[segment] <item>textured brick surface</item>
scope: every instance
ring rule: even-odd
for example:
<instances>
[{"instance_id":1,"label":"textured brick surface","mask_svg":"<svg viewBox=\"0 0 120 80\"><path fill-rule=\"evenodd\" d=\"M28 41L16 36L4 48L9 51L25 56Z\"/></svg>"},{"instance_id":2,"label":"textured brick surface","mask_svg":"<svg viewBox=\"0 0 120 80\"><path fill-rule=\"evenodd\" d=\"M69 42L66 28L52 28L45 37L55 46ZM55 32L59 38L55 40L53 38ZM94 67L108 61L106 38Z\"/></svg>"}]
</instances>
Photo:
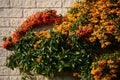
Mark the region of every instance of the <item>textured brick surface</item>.
<instances>
[{"instance_id":1,"label":"textured brick surface","mask_svg":"<svg viewBox=\"0 0 120 80\"><path fill-rule=\"evenodd\" d=\"M8 53L9 52L4 49L0 48L0 57L6 57Z\"/></svg>"},{"instance_id":2,"label":"textured brick surface","mask_svg":"<svg viewBox=\"0 0 120 80\"><path fill-rule=\"evenodd\" d=\"M60 14L65 15L65 14L67 10L75 1L76 0L0 0L0 80L21 80L21 76L19 70L17 69L12 70L8 68L5 66L6 62L6 59L9 55L10 57L11 52L1 48L1 45L3 41L2 40L3 36L10 36L10 35L15 29L16 28L22 24L22 23L26 18L27 17L33 14L34 13L47 9L53 9L57 10L57 14ZM67 77L63 76L58 76L54 78L50 79L47 77L45 77L41 75L38 76L35 76L37 77L32 80L74 80L74 78L73 77L65 76Z\"/></svg>"},{"instance_id":3,"label":"textured brick surface","mask_svg":"<svg viewBox=\"0 0 120 80\"><path fill-rule=\"evenodd\" d=\"M62 11L61 11L63 16L65 16L67 11L69 8L63 8Z\"/></svg>"},{"instance_id":4,"label":"textured brick surface","mask_svg":"<svg viewBox=\"0 0 120 80\"><path fill-rule=\"evenodd\" d=\"M0 17L22 17L22 10L20 9L8 9L0 8Z\"/></svg>"},{"instance_id":5,"label":"textured brick surface","mask_svg":"<svg viewBox=\"0 0 120 80\"><path fill-rule=\"evenodd\" d=\"M46 1L42 0L36 0L37 2L37 7L61 7L62 5L62 4L61 0L44 0Z\"/></svg>"},{"instance_id":6,"label":"textured brick surface","mask_svg":"<svg viewBox=\"0 0 120 80\"><path fill-rule=\"evenodd\" d=\"M39 9L24 9L23 14L24 17L26 17L30 16L35 13L43 10Z\"/></svg>"},{"instance_id":7,"label":"textured brick surface","mask_svg":"<svg viewBox=\"0 0 120 80\"><path fill-rule=\"evenodd\" d=\"M10 80L9 76L0 76L0 80Z\"/></svg>"},{"instance_id":8,"label":"textured brick surface","mask_svg":"<svg viewBox=\"0 0 120 80\"><path fill-rule=\"evenodd\" d=\"M2 66L0 68L0 76L6 76L10 74L10 69L6 68L8 67Z\"/></svg>"},{"instance_id":9,"label":"textured brick surface","mask_svg":"<svg viewBox=\"0 0 120 80\"><path fill-rule=\"evenodd\" d=\"M30 15L37 13L35 12L45 11L43 10L48 9L57 10L57 14L61 14L62 13L61 10L63 9L59 8L43 8L41 9L24 9L23 14L24 17L32 16Z\"/></svg>"},{"instance_id":10,"label":"textured brick surface","mask_svg":"<svg viewBox=\"0 0 120 80\"><path fill-rule=\"evenodd\" d=\"M28 8L29 7L33 7L31 8L35 7L35 0L10 0L10 6L13 7L24 7Z\"/></svg>"},{"instance_id":11,"label":"textured brick surface","mask_svg":"<svg viewBox=\"0 0 120 80\"><path fill-rule=\"evenodd\" d=\"M20 26L25 19L23 18L13 18L11 19L10 20L10 27L13 27Z\"/></svg>"},{"instance_id":12,"label":"textured brick surface","mask_svg":"<svg viewBox=\"0 0 120 80\"><path fill-rule=\"evenodd\" d=\"M3 36L0 36L0 47L2 44L3 40ZM0 48L0 56L1 54L2 52L3 54L3 49ZM0 34L1 34L1 33L0 32Z\"/></svg>"},{"instance_id":13,"label":"textured brick surface","mask_svg":"<svg viewBox=\"0 0 120 80\"><path fill-rule=\"evenodd\" d=\"M13 30L10 28L0 28L0 36L10 36L10 34L11 34Z\"/></svg>"},{"instance_id":14,"label":"textured brick surface","mask_svg":"<svg viewBox=\"0 0 120 80\"><path fill-rule=\"evenodd\" d=\"M4 27L2 26L7 27L8 27L10 23L10 19L6 18L0 18L0 27Z\"/></svg>"},{"instance_id":15,"label":"textured brick surface","mask_svg":"<svg viewBox=\"0 0 120 80\"><path fill-rule=\"evenodd\" d=\"M21 76L10 76L10 80L21 80Z\"/></svg>"},{"instance_id":16,"label":"textured brick surface","mask_svg":"<svg viewBox=\"0 0 120 80\"><path fill-rule=\"evenodd\" d=\"M10 71L11 75L10 73L11 76L20 75L19 69L15 68L17 69L11 70Z\"/></svg>"},{"instance_id":17,"label":"textured brick surface","mask_svg":"<svg viewBox=\"0 0 120 80\"><path fill-rule=\"evenodd\" d=\"M62 0L63 4L63 7L69 7L77 0L68 0L70 1L66 0Z\"/></svg>"},{"instance_id":18,"label":"textured brick surface","mask_svg":"<svg viewBox=\"0 0 120 80\"><path fill-rule=\"evenodd\" d=\"M9 0L0 0L0 7L9 7L10 5Z\"/></svg>"},{"instance_id":19,"label":"textured brick surface","mask_svg":"<svg viewBox=\"0 0 120 80\"><path fill-rule=\"evenodd\" d=\"M0 66L5 66L6 62L6 57L0 57Z\"/></svg>"}]
</instances>

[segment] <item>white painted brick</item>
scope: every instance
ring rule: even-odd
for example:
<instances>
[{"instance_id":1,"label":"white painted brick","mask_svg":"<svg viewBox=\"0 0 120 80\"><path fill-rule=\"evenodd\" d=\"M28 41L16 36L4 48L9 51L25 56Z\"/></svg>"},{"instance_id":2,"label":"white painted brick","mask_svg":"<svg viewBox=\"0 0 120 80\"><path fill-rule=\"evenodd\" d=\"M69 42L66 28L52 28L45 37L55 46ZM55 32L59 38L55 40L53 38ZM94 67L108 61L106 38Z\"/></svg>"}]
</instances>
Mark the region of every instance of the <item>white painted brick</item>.
<instances>
[{"instance_id":1,"label":"white painted brick","mask_svg":"<svg viewBox=\"0 0 120 80\"><path fill-rule=\"evenodd\" d=\"M11 32L12 34L13 29L9 28L0 28L0 36L10 36Z\"/></svg>"},{"instance_id":2,"label":"white painted brick","mask_svg":"<svg viewBox=\"0 0 120 80\"><path fill-rule=\"evenodd\" d=\"M10 3L9 4L9 0L0 0L0 7L9 7Z\"/></svg>"},{"instance_id":3,"label":"white painted brick","mask_svg":"<svg viewBox=\"0 0 120 80\"><path fill-rule=\"evenodd\" d=\"M65 16L66 16L66 14L69 8L63 8L62 11L62 15Z\"/></svg>"},{"instance_id":4,"label":"white painted brick","mask_svg":"<svg viewBox=\"0 0 120 80\"><path fill-rule=\"evenodd\" d=\"M23 14L24 17L26 17L30 16L35 13L43 10L39 9L24 9Z\"/></svg>"},{"instance_id":5,"label":"white painted brick","mask_svg":"<svg viewBox=\"0 0 120 80\"><path fill-rule=\"evenodd\" d=\"M10 80L21 80L21 76L10 76Z\"/></svg>"},{"instance_id":6,"label":"white painted brick","mask_svg":"<svg viewBox=\"0 0 120 80\"><path fill-rule=\"evenodd\" d=\"M13 7L33 7L31 8L35 7L35 0L10 0L10 6Z\"/></svg>"},{"instance_id":7,"label":"white painted brick","mask_svg":"<svg viewBox=\"0 0 120 80\"><path fill-rule=\"evenodd\" d=\"M9 77L10 76L0 76L0 80L10 80Z\"/></svg>"},{"instance_id":8,"label":"white painted brick","mask_svg":"<svg viewBox=\"0 0 120 80\"><path fill-rule=\"evenodd\" d=\"M3 41L3 37L0 36L0 46L1 46ZM3 54L3 51L1 51L3 49L0 49L0 54L0 56L2 52Z\"/></svg>"},{"instance_id":9,"label":"white painted brick","mask_svg":"<svg viewBox=\"0 0 120 80\"><path fill-rule=\"evenodd\" d=\"M10 72L11 74L9 75L20 75L19 69L15 68L14 70L10 70Z\"/></svg>"},{"instance_id":10,"label":"white painted brick","mask_svg":"<svg viewBox=\"0 0 120 80\"><path fill-rule=\"evenodd\" d=\"M63 4L63 7L71 7L74 2L76 2L76 0L68 0L70 1L66 0L62 0Z\"/></svg>"},{"instance_id":11,"label":"white painted brick","mask_svg":"<svg viewBox=\"0 0 120 80\"><path fill-rule=\"evenodd\" d=\"M10 69L5 66L0 66L0 76L10 75L8 74L10 74Z\"/></svg>"},{"instance_id":12,"label":"white painted brick","mask_svg":"<svg viewBox=\"0 0 120 80\"><path fill-rule=\"evenodd\" d=\"M7 9L1 8L0 11L0 17L22 17L22 9Z\"/></svg>"},{"instance_id":13,"label":"white painted brick","mask_svg":"<svg viewBox=\"0 0 120 80\"><path fill-rule=\"evenodd\" d=\"M2 48L0 48L0 57L6 57L8 53L8 51Z\"/></svg>"},{"instance_id":14,"label":"white painted brick","mask_svg":"<svg viewBox=\"0 0 120 80\"><path fill-rule=\"evenodd\" d=\"M10 20L7 18L0 18L0 26L9 26Z\"/></svg>"},{"instance_id":15,"label":"white painted brick","mask_svg":"<svg viewBox=\"0 0 120 80\"><path fill-rule=\"evenodd\" d=\"M45 8L41 9L24 9L24 13L23 11L24 15L23 13L24 17L32 16L31 15L36 13L37 12L44 11L46 9L50 9L58 11L57 12L57 14L61 14L61 10L63 9L60 8Z\"/></svg>"},{"instance_id":16,"label":"white painted brick","mask_svg":"<svg viewBox=\"0 0 120 80\"><path fill-rule=\"evenodd\" d=\"M14 18L10 19L10 26L12 27L16 27L20 26L25 19L23 18Z\"/></svg>"},{"instance_id":17,"label":"white painted brick","mask_svg":"<svg viewBox=\"0 0 120 80\"><path fill-rule=\"evenodd\" d=\"M6 61L6 57L0 57L0 67L2 65L3 66L4 65L5 67Z\"/></svg>"},{"instance_id":18,"label":"white painted brick","mask_svg":"<svg viewBox=\"0 0 120 80\"><path fill-rule=\"evenodd\" d=\"M37 7L61 7L62 3L61 4L61 0L36 0L37 2Z\"/></svg>"}]
</instances>

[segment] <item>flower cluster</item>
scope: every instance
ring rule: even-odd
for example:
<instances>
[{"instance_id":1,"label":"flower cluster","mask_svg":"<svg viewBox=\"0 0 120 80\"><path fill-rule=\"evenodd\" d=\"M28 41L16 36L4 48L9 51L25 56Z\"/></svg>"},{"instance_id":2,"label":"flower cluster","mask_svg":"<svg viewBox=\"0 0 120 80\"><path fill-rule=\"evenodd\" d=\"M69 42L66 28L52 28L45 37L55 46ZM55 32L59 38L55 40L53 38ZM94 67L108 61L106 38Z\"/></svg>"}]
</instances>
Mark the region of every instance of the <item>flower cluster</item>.
<instances>
[{"instance_id":1,"label":"flower cluster","mask_svg":"<svg viewBox=\"0 0 120 80\"><path fill-rule=\"evenodd\" d=\"M119 74L120 62L120 58L117 52L117 54L116 54L115 52L113 56L113 54L108 56L112 56L107 58L109 59L105 59L99 60L95 62L93 62L92 67L91 73L93 76L94 80L111 80L116 79L117 80L119 78Z\"/></svg>"},{"instance_id":2,"label":"flower cluster","mask_svg":"<svg viewBox=\"0 0 120 80\"><path fill-rule=\"evenodd\" d=\"M5 40L2 45L3 48L8 49L11 47L15 49L13 49L14 54L10 55L8 58L7 62L7 66L12 69L13 69L17 67L21 70L20 71L29 75L30 74L34 75L39 74L52 77L57 73L66 72L70 72L73 76L78 78L81 80L119 80L120 78L120 44L120 0L84 0L83 2L79 1L73 4L66 14L66 16L64 17L60 16L62 15L57 15L55 10L49 10L41 12L39 12L27 18L27 20L23 22L21 26L17 28L15 32L9 37L3 39ZM34 27L40 28L45 26L46 25L51 26L52 24L52 29L48 29L39 31L34 30L37 29Z\"/></svg>"},{"instance_id":3,"label":"flower cluster","mask_svg":"<svg viewBox=\"0 0 120 80\"><path fill-rule=\"evenodd\" d=\"M79 31L79 26L83 27L83 29L85 25L88 29L90 26L93 30L91 34L91 36L89 36L90 43L91 42L96 42L94 41L99 40L100 44L101 44L101 48L105 48L111 44L113 43L111 41L114 39L118 41L120 41L119 25L120 17L119 18L120 14L119 15L120 11L120 6L119 8L120 1L118 0L115 1L115 2L111 0L101 0L97 1L97 0L95 1L86 0L83 2L78 2L74 4L73 5L70 10L69 10L67 14L67 18L72 22L76 22L78 27L77 34L77 36L79 32L80 33L79 36L80 36L84 35L83 31L81 34Z\"/></svg>"},{"instance_id":4,"label":"flower cluster","mask_svg":"<svg viewBox=\"0 0 120 80\"><path fill-rule=\"evenodd\" d=\"M63 21L63 23L59 25L55 25L53 29L53 32L58 32L62 34L68 34L69 32L69 36L71 32L70 29L72 25L72 23L70 22L65 21L64 23Z\"/></svg>"},{"instance_id":5,"label":"flower cluster","mask_svg":"<svg viewBox=\"0 0 120 80\"><path fill-rule=\"evenodd\" d=\"M37 14L34 14L26 19L22 24L21 26L17 28L15 32L9 37L5 39L5 43L4 41L2 45L3 48L7 48L7 46L9 46L13 45L18 42L22 35L23 35L29 30L36 27L42 27L42 25L52 25L56 23L56 24L60 24L62 22L66 21L66 18L61 16L59 16L55 13L58 13L54 10L44 10L46 11L35 13Z\"/></svg>"}]
</instances>

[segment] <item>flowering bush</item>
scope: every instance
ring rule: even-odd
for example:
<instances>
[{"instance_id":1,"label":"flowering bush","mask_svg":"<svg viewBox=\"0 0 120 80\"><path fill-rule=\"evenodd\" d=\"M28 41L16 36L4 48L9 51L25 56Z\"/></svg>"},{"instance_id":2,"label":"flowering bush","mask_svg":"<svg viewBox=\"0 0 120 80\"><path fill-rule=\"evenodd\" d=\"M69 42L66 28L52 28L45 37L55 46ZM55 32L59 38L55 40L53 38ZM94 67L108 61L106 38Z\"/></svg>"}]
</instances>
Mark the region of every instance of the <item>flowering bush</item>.
<instances>
[{"instance_id":1,"label":"flowering bush","mask_svg":"<svg viewBox=\"0 0 120 80\"><path fill-rule=\"evenodd\" d=\"M7 62L7 66L12 69L17 68L19 68L22 73L26 73L28 75L32 75L41 74L47 76L53 77L56 73L65 72L69 72L74 76L81 80L119 80L120 72L120 17L120 0L85 0L82 2L79 1L73 4L66 14L66 17L64 17L56 15L56 11L54 10L49 10L38 13L35 14L31 16L25 21L23 23L10 37L6 38L4 38L4 43L3 41L2 47L14 51L14 53L9 56ZM53 28L49 30L35 31L34 28L37 27L45 26L46 25L53 25Z\"/></svg>"},{"instance_id":2,"label":"flowering bush","mask_svg":"<svg viewBox=\"0 0 120 80\"><path fill-rule=\"evenodd\" d=\"M95 62L93 62L92 67L91 73L93 76L94 80L119 80L120 79L119 75L120 75L119 71L120 69L120 53L116 52L115 53L109 54L110 55L106 54L103 56L101 56L101 58Z\"/></svg>"}]
</instances>

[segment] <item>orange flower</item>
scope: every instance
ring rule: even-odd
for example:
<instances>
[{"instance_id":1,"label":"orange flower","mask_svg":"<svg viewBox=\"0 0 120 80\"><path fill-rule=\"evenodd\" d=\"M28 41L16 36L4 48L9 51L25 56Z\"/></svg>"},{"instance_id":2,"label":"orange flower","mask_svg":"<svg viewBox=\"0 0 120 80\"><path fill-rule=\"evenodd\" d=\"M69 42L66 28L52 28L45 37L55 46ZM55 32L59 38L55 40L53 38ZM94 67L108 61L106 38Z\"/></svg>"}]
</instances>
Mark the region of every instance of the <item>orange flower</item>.
<instances>
[{"instance_id":1,"label":"orange flower","mask_svg":"<svg viewBox=\"0 0 120 80\"><path fill-rule=\"evenodd\" d=\"M11 38L12 37L9 37L6 39L7 40L2 43L2 48L5 48L6 49L8 45L12 45Z\"/></svg>"},{"instance_id":2,"label":"orange flower","mask_svg":"<svg viewBox=\"0 0 120 80\"><path fill-rule=\"evenodd\" d=\"M35 43L38 44L39 44L43 41L41 40L40 40Z\"/></svg>"},{"instance_id":3,"label":"orange flower","mask_svg":"<svg viewBox=\"0 0 120 80\"><path fill-rule=\"evenodd\" d=\"M6 49L9 43L10 42L3 42L2 44L2 48L5 48Z\"/></svg>"},{"instance_id":4,"label":"orange flower","mask_svg":"<svg viewBox=\"0 0 120 80\"><path fill-rule=\"evenodd\" d=\"M36 50L37 44L32 45L34 46L34 50Z\"/></svg>"},{"instance_id":5,"label":"orange flower","mask_svg":"<svg viewBox=\"0 0 120 80\"><path fill-rule=\"evenodd\" d=\"M115 69L111 69L110 72L112 74L116 73L118 71Z\"/></svg>"},{"instance_id":6,"label":"orange flower","mask_svg":"<svg viewBox=\"0 0 120 80\"><path fill-rule=\"evenodd\" d=\"M118 65L110 65L110 67L109 65L110 69L114 69L118 68Z\"/></svg>"},{"instance_id":7,"label":"orange flower","mask_svg":"<svg viewBox=\"0 0 120 80\"><path fill-rule=\"evenodd\" d=\"M15 43L19 42L19 38L15 37L12 37L12 42Z\"/></svg>"},{"instance_id":8,"label":"orange flower","mask_svg":"<svg viewBox=\"0 0 120 80\"><path fill-rule=\"evenodd\" d=\"M22 35L17 32L14 32L12 35L12 37L18 37L18 38Z\"/></svg>"},{"instance_id":9,"label":"orange flower","mask_svg":"<svg viewBox=\"0 0 120 80\"><path fill-rule=\"evenodd\" d=\"M37 62L41 62L41 58L37 58Z\"/></svg>"},{"instance_id":10,"label":"orange flower","mask_svg":"<svg viewBox=\"0 0 120 80\"><path fill-rule=\"evenodd\" d=\"M73 74L74 77L79 77L80 75L80 74L76 72L74 73Z\"/></svg>"},{"instance_id":11,"label":"orange flower","mask_svg":"<svg viewBox=\"0 0 120 80\"><path fill-rule=\"evenodd\" d=\"M47 33L46 38L49 38L47 39L51 38L51 35L49 33Z\"/></svg>"},{"instance_id":12,"label":"orange flower","mask_svg":"<svg viewBox=\"0 0 120 80\"><path fill-rule=\"evenodd\" d=\"M96 41L96 37L91 37L90 36L89 41L92 42Z\"/></svg>"},{"instance_id":13,"label":"orange flower","mask_svg":"<svg viewBox=\"0 0 120 80\"><path fill-rule=\"evenodd\" d=\"M110 59L110 60L107 61L108 64L113 64L114 62L114 61Z\"/></svg>"},{"instance_id":14,"label":"orange flower","mask_svg":"<svg viewBox=\"0 0 120 80\"><path fill-rule=\"evenodd\" d=\"M120 64L120 58L117 58L117 63Z\"/></svg>"},{"instance_id":15,"label":"orange flower","mask_svg":"<svg viewBox=\"0 0 120 80\"><path fill-rule=\"evenodd\" d=\"M102 61L98 61L98 65L102 67L105 67L107 62L105 61L107 60L100 60Z\"/></svg>"},{"instance_id":16,"label":"orange flower","mask_svg":"<svg viewBox=\"0 0 120 80\"><path fill-rule=\"evenodd\" d=\"M111 77L113 78L117 78L117 75L116 74L112 74Z\"/></svg>"}]
</instances>

